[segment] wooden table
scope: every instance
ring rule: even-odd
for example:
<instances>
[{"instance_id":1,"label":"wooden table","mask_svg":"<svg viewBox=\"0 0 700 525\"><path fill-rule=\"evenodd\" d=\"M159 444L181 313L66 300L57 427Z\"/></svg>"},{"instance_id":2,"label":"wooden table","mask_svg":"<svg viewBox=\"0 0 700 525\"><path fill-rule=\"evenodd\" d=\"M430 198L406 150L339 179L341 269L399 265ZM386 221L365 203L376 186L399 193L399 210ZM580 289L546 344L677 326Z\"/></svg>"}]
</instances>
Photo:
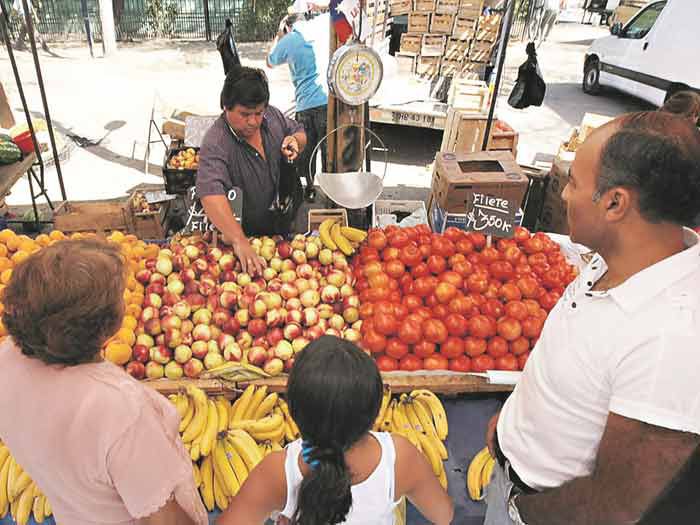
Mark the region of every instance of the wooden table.
<instances>
[{"instance_id":1,"label":"wooden table","mask_svg":"<svg viewBox=\"0 0 700 525\"><path fill-rule=\"evenodd\" d=\"M6 196L17 181L26 174L36 160L36 154L32 152L19 161L8 165L0 165L0 199Z\"/></svg>"}]
</instances>

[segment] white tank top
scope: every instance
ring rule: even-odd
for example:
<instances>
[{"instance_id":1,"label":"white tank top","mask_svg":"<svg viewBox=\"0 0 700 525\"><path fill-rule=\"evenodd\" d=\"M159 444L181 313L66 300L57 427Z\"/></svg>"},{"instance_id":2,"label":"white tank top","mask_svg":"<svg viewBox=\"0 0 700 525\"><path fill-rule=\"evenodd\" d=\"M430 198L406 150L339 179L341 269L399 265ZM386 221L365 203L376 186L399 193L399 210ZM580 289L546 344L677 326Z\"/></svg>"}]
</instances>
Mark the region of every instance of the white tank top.
<instances>
[{"instance_id":1,"label":"white tank top","mask_svg":"<svg viewBox=\"0 0 700 525\"><path fill-rule=\"evenodd\" d=\"M351 487L352 499L352 505L346 519L343 523L347 525L395 525L395 509L401 501L395 502L395 466L396 454L393 440L390 433L383 433L370 432L381 445L381 457L378 465L366 480ZM287 483L287 498L285 507L280 514L291 519L295 512L297 507L298 494L303 478L298 462L302 447L301 439L287 445L286 450L285 470Z\"/></svg>"}]
</instances>

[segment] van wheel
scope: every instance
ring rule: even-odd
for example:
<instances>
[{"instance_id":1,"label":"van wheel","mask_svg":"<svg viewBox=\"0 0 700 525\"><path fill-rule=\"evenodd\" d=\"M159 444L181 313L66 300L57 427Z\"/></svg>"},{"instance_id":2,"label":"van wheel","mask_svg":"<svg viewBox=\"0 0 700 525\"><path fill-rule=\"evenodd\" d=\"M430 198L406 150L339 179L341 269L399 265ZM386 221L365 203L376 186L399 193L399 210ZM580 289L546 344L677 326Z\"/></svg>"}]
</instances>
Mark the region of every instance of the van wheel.
<instances>
[{"instance_id":1,"label":"van wheel","mask_svg":"<svg viewBox=\"0 0 700 525\"><path fill-rule=\"evenodd\" d=\"M583 87L584 92L591 95L597 95L600 93L601 89L599 82L600 78L600 62L596 59L591 59L586 64L584 68Z\"/></svg>"}]
</instances>

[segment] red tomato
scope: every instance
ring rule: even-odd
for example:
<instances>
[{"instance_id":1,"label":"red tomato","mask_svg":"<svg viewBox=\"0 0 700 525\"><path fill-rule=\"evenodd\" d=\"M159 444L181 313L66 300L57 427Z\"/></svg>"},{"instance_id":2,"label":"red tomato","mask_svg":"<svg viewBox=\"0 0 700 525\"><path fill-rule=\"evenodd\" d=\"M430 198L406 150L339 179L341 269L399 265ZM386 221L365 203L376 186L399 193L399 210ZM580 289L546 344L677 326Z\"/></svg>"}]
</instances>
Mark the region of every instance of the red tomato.
<instances>
[{"instance_id":1,"label":"red tomato","mask_svg":"<svg viewBox=\"0 0 700 525\"><path fill-rule=\"evenodd\" d=\"M415 294L421 297L426 297L431 294L432 294L434 289L437 284L433 278L429 277L420 277L414 281L414 286L413 286Z\"/></svg>"},{"instance_id":2,"label":"red tomato","mask_svg":"<svg viewBox=\"0 0 700 525\"><path fill-rule=\"evenodd\" d=\"M449 311L453 313L460 314L466 317L471 317L479 314L479 309L472 298L468 296L458 296L449 303L448 307Z\"/></svg>"},{"instance_id":3,"label":"red tomato","mask_svg":"<svg viewBox=\"0 0 700 525\"><path fill-rule=\"evenodd\" d=\"M551 265L565 264L566 262L564 255L557 251L555 252L549 252L547 255L547 262Z\"/></svg>"},{"instance_id":4,"label":"red tomato","mask_svg":"<svg viewBox=\"0 0 700 525\"><path fill-rule=\"evenodd\" d=\"M356 282L355 287L358 292L360 292L369 288L369 284L366 278L362 277Z\"/></svg>"},{"instance_id":5,"label":"red tomato","mask_svg":"<svg viewBox=\"0 0 700 525\"><path fill-rule=\"evenodd\" d=\"M473 273L473 265L467 260L455 263L452 267L452 270L463 278L467 278L471 274Z\"/></svg>"},{"instance_id":6,"label":"red tomato","mask_svg":"<svg viewBox=\"0 0 700 525\"><path fill-rule=\"evenodd\" d=\"M532 269L530 265L526 263L520 263L515 266L515 276L519 278L531 276L532 272Z\"/></svg>"},{"instance_id":7,"label":"red tomato","mask_svg":"<svg viewBox=\"0 0 700 525\"><path fill-rule=\"evenodd\" d=\"M447 227L443 233L444 236L449 240L454 243L456 243L460 240L464 238L465 232L455 227Z\"/></svg>"},{"instance_id":8,"label":"red tomato","mask_svg":"<svg viewBox=\"0 0 700 525\"><path fill-rule=\"evenodd\" d=\"M436 352L437 346L433 343L428 342L423 340L414 345L413 349L413 353L421 358L425 358L428 357Z\"/></svg>"},{"instance_id":9,"label":"red tomato","mask_svg":"<svg viewBox=\"0 0 700 525\"><path fill-rule=\"evenodd\" d=\"M400 249L399 258L403 264L409 267L413 267L419 264L422 259L421 254L419 248L415 245L411 243Z\"/></svg>"},{"instance_id":10,"label":"red tomato","mask_svg":"<svg viewBox=\"0 0 700 525\"><path fill-rule=\"evenodd\" d=\"M438 277L438 281L447 282L453 285L458 289L462 289L464 284L464 280L460 274L454 271L449 270L443 273Z\"/></svg>"},{"instance_id":11,"label":"red tomato","mask_svg":"<svg viewBox=\"0 0 700 525\"><path fill-rule=\"evenodd\" d=\"M402 304L407 308L409 312L413 312L418 307L422 306L422 302L421 298L415 295L409 294L402 297Z\"/></svg>"},{"instance_id":12,"label":"red tomato","mask_svg":"<svg viewBox=\"0 0 700 525\"><path fill-rule=\"evenodd\" d=\"M363 266L363 272L364 276L368 278L373 275L383 272L383 264L379 261L372 261Z\"/></svg>"},{"instance_id":13,"label":"red tomato","mask_svg":"<svg viewBox=\"0 0 700 525\"><path fill-rule=\"evenodd\" d=\"M408 354L400 360L399 365L400 370L405 371L417 371L423 369L423 360L417 356L412 354Z\"/></svg>"},{"instance_id":14,"label":"red tomato","mask_svg":"<svg viewBox=\"0 0 700 525\"><path fill-rule=\"evenodd\" d=\"M540 305L536 300L530 299L526 299L522 301L527 308L529 316L537 316L540 310L541 310Z\"/></svg>"},{"instance_id":15,"label":"red tomato","mask_svg":"<svg viewBox=\"0 0 700 525\"><path fill-rule=\"evenodd\" d=\"M516 240L512 239L499 239L497 242L497 248L500 252L504 253L506 249L510 247L517 247L517 243Z\"/></svg>"},{"instance_id":16,"label":"red tomato","mask_svg":"<svg viewBox=\"0 0 700 525\"><path fill-rule=\"evenodd\" d=\"M518 360L513 354L507 354L496 359L496 369L501 370L511 371L515 371L519 370L518 364Z\"/></svg>"},{"instance_id":17,"label":"red tomato","mask_svg":"<svg viewBox=\"0 0 700 525\"><path fill-rule=\"evenodd\" d=\"M539 337L544 324L544 320L539 318L533 317L529 317L522 321L522 334L524 337L531 338Z\"/></svg>"},{"instance_id":18,"label":"red tomato","mask_svg":"<svg viewBox=\"0 0 700 525\"><path fill-rule=\"evenodd\" d=\"M456 248L459 254L467 255L474 252L474 246L471 241L466 238L459 240L456 244Z\"/></svg>"},{"instance_id":19,"label":"red tomato","mask_svg":"<svg viewBox=\"0 0 700 525\"><path fill-rule=\"evenodd\" d=\"M502 282L506 282L514 277L514 269L510 262L504 261L496 261L491 263L489 267L489 273L496 279Z\"/></svg>"},{"instance_id":20,"label":"red tomato","mask_svg":"<svg viewBox=\"0 0 700 525\"><path fill-rule=\"evenodd\" d=\"M482 265L482 260L481 262L480 254L475 252L467 255L467 260L473 265L475 269L479 266Z\"/></svg>"},{"instance_id":21,"label":"red tomato","mask_svg":"<svg viewBox=\"0 0 700 525\"><path fill-rule=\"evenodd\" d=\"M429 319L432 315L432 313L430 309L424 306L421 306L414 311L414 313L419 315L424 319Z\"/></svg>"},{"instance_id":22,"label":"red tomato","mask_svg":"<svg viewBox=\"0 0 700 525\"><path fill-rule=\"evenodd\" d=\"M456 253L456 248L454 243L448 239L443 237L438 237L433 239L433 241L431 244L433 253L443 257L448 258Z\"/></svg>"},{"instance_id":23,"label":"red tomato","mask_svg":"<svg viewBox=\"0 0 700 525\"><path fill-rule=\"evenodd\" d=\"M467 277L467 289L472 292L483 293L487 291L489 283L487 277L480 273L473 273Z\"/></svg>"},{"instance_id":24,"label":"red tomato","mask_svg":"<svg viewBox=\"0 0 700 525\"><path fill-rule=\"evenodd\" d=\"M443 273L447 268L447 263L444 257L437 255L431 255L427 260L428 267L432 274L437 275Z\"/></svg>"},{"instance_id":25,"label":"red tomato","mask_svg":"<svg viewBox=\"0 0 700 525\"><path fill-rule=\"evenodd\" d=\"M374 316L374 304L370 302L363 302L359 308L359 315L361 319L368 319Z\"/></svg>"},{"instance_id":26,"label":"red tomato","mask_svg":"<svg viewBox=\"0 0 700 525\"><path fill-rule=\"evenodd\" d=\"M419 246L424 245L431 245L432 241L432 237L431 234L420 234L418 238L418 242Z\"/></svg>"},{"instance_id":27,"label":"red tomato","mask_svg":"<svg viewBox=\"0 0 700 525\"><path fill-rule=\"evenodd\" d=\"M449 337L446 341L440 345L440 354L441 354L449 359L453 359L459 357L460 355L464 355L465 349L464 340L458 337Z\"/></svg>"},{"instance_id":28,"label":"red tomato","mask_svg":"<svg viewBox=\"0 0 700 525\"><path fill-rule=\"evenodd\" d=\"M448 337L448 332L444 323L438 319L426 319L422 325L423 334L426 341L438 344L443 343Z\"/></svg>"},{"instance_id":29,"label":"red tomato","mask_svg":"<svg viewBox=\"0 0 700 525\"><path fill-rule=\"evenodd\" d=\"M365 319L367 320L362 320L362 324L360 330L362 334L365 334L370 332L374 332L374 328L373 319Z\"/></svg>"},{"instance_id":30,"label":"red tomato","mask_svg":"<svg viewBox=\"0 0 700 525\"><path fill-rule=\"evenodd\" d=\"M390 293L389 298L390 301L396 303L400 303L401 299L402 299L402 295L401 291L397 290L395 290Z\"/></svg>"},{"instance_id":31,"label":"red tomato","mask_svg":"<svg viewBox=\"0 0 700 525\"><path fill-rule=\"evenodd\" d=\"M523 242L523 247L524 251L528 254L532 254L537 253L543 251L544 245L543 241L537 237L532 237Z\"/></svg>"},{"instance_id":32,"label":"red tomato","mask_svg":"<svg viewBox=\"0 0 700 525\"><path fill-rule=\"evenodd\" d=\"M395 371L399 369L399 364L396 359L385 355L381 355L376 358L376 364L380 371L385 372Z\"/></svg>"},{"instance_id":33,"label":"red tomato","mask_svg":"<svg viewBox=\"0 0 700 525\"><path fill-rule=\"evenodd\" d=\"M522 335L522 328L520 322L512 318L504 317L497 322L497 328L498 334L508 341L514 341ZM376 324L376 316L375 318L375 326Z\"/></svg>"},{"instance_id":34,"label":"red tomato","mask_svg":"<svg viewBox=\"0 0 700 525\"><path fill-rule=\"evenodd\" d=\"M518 356L518 364L519 370L524 370L526 364L528 360L530 353L530 351Z\"/></svg>"},{"instance_id":35,"label":"red tomato","mask_svg":"<svg viewBox=\"0 0 700 525\"><path fill-rule=\"evenodd\" d=\"M449 361L449 370L456 372L461 372L465 373L471 371L471 360L467 355L461 355L456 358Z\"/></svg>"},{"instance_id":36,"label":"red tomato","mask_svg":"<svg viewBox=\"0 0 700 525\"><path fill-rule=\"evenodd\" d=\"M549 264L547 263L543 263L545 264L541 264L531 265L532 269L533 272L536 276L541 278L545 273L549 272L551 268Z\"/></svg>"},{"instance_id":37,"label":"red tomato","mask_svg":"<svg viewBox=\"0 0 700 525\"><path fill-rule=\"evenodd\" d=\"M484 354L472 359L472 372L485 372L488 370L494 370L496 367L495 362L493 358L489 356Z\"/></svg>"},{"instance_id":38,"label":"red tomato","mask_svg":"<svg viewBox=\"0 0 700 525\"><path fill-rule=\"evenodd\" d=\"M510 283L505 283L500 287L499 291L498 296L501 300L505 302L514 301L519 301L522 297L522 293L516 284Z\"/></svg>"},{"instance_id":39,"label":"red tomato","mask_svg":"<svg viewBox=\"0 0 700 525\"><path fill-rule=\"evenodd\" d=\"M532 266L546 264L548 264L548 259L546 254L541 252L528 256L528 263Z\"/></svg>"},{"instance_id":40,"label":"red tomato","mask_svg":"<svg viewBox=\"0 0 700 525\"><path fill-rule=\"evenodd\" d=\"M516 246L509 246L504 250L503 258L512 265L516 265L519 263L522 253L520 249Z\"/></svg>"},{"instance_id":41,"label":"red tomato","mask_svg":"<svg viewBox=\"0 0 700 525\"><path fill-rule=\"evenodd\" d=\"M551 268L541 276L542 278L542 283L545 288L551 289L561 287L564 281L564 275L556 268Z\"/></svg>"},{"instance_id":42,"label":"red tomato","mask_svg":"<svg viewBox=\"0 0 700 525\"><path fill-rule=\"evenodd\" d=\"M467 237L472 244L474 248L478 251L482 250L486 245L486 237L482 234L474 232L467 233Z\"/></svg>"},{"instance_id":43,"label":"red tomato","mask_svg":"<svg viewBox=\"0 0 700 525\"><path fill-rule=\"evenodd\" d=\"M386 354L391 357L395 359L400 359L407 355L409 351L408 345L399 339L393 338L388 341L385 350Z\"/></svg>"},{"instance_id":44,"label":"red tomato","mask_svg":"<svg viewBox=\"0 0 700 525\"><path fill-rule=\"evenodd\" d=\"M529 298L534 298L538 297L539 291L539 286L536 280L532 277L520 277L517 281L517 285L521 292L524 297Z\"/></svg>"},{"instance_id":45,"label":"red tomato","mask_svg":"<svg viewBox=\"0 0 700 525\"><path fill-rule=\"evenodd\" d=\"M383 300L378 302L374 304L374 315L394 315L394 304L387 300Z\"/></svg>"},{"instance_id":46,"label":"red tomato","mask_svg":"<svg viewBox=\"0 0 700 525\"><path fill-rule=\"evenodd\" d=\"M398 322L393 314L388 314L376 313L373 319L375 331L380 334L386 336L392 335L396 333L398 329Z\"/></svg>"},{"instance_id":47,"label":"red tomato","mask_svg":"<svg viewBox=\"0 0 700 525\"><path fill-rule=\"evenodd\" d=\"M477 315L469 319L468 326L469 333L474 337L484 339L494 335L492 324L488 317L483 315Z\"/></svg>"},{"instance_id":48,"label":"red tomato","mask_svg":"<svg viewBox=\"0 0 700 525\"><path fill-rule=\"evenodd\" d=\"M467 260L465 256L461 253L457 253L448 258L448 265L451 269L456 263L462 262L464 262Z\"/></svg>"},{"instance_id":49,"label":"red tomato","mask_svg":"<svg viewBox=\"0 0 700 525\"><path fill-rule=\"evenodd\" d=\"M527 306L523 302L519 301L511 301L505 304L505 311L506 315L510 317L519 321L523 321L527 318L529 314Z\"/></svg>"},{"instance_id":50,"label":"red tomato","mask_svg":"<svg viewBox=\"0 0 700 525\"><path fill-rule=\"evenodd\" d=\"M481 260L484 264L489 265L494 262L500 259L501 255L499 251L494 247L487 247L482 250L480 254Z\"/></svg>"},{"instance_id":51,"label":"red tomato","mask_svg":"<svg viewBox=\"0 0 700 525\"><path fill-rule=\"evenodd\" d=\"M439 282L435 289L435 295L440 303L444 304L448 304L451 300L457 296L458 292L458 288L453 284L449 282Z\"/></svg>"},{"instance_id":52,"label":"red tomato","mask_svg":"<svg viewBox=\"0 0 700 525\"><path fill-rule=\"evenodd\" d=\"M420 224L415 226L416 232L420 235L429 235L433 232L427 224Z\"/></svg>"},{"instance_id":53,"label":"red tomato","mask_svg":"<svg viewBox=\"0 0 700 525\"><path fill-rule=\"evenodd\" d=\"M450 312L448 308L445 304L438 304L432 309L433 313L433 317L437 318L438 319L444 319Z\"/></svg>"},{"instance_id":54,"label":"red tomato","mask_svg":"<svg viewBox=\"0 0 700 525\"><path fill-rule=\"evenodd\" d=\"M540 306L547 311L551 311L559 300L559 295L551 291L538 298Z\"/></svg>"},{"instance_id":55,"label":"red tomato","mask_svg":"<svg viewBox=\"0 0 700 525\"><path fill-rule=\"evenodd\" d=\"M382 272L378 272L368 277L368 281L371 288L389 288L389 281L390 283L389 277L386 273Z\"/></svg>"},{"instance_id":56,"label":"red tomato","mask_svg":"<svg viewBox=\"0 0 700 525\"><path fill-rule=\"evenodd\" d=\"M466 354L472 357L475 357L485 353L487 350L487 342L485 339L468 336L464 341Z\"/></svg>"},{"instance_id":57,"label":"red tomato","mask_svg":"<svg viewBox=\"0 0 700 525\"><path fill-rule=\"evenodd\" d=\"M369 246L377 250L381 250L385 248L387 244L387 240L385 234L381 231L374 231L368 234L367 241Z\"/></svg>"},{"instance_id":58,"label":"red tomato","mask_svg":"<svg viewBox=\"0 0 700 525\"><path fill-rule=\"evenodd\" d=\"M426 370L448 370L449 365L448 359L443 356L439 354L433 354L423 360L423 365Z\"/></svg>"},{"instance_id":59,"label":"red tomato","mask_svg":"<svg viewBox=\"0 0 700 525\"><path fill-rule=\"evenodd\" d=\"M509 350L509 345L507 341L503 338L499 336L496 336L491 338L488 342L487 347L487 352L492 358L496 359L507 354Z\"/></svg>"},{"instance_id":60,"label":"red tomato","mask_svg":"<svg viewBox=\"0 0 700 525\"><path fill-rule=\"evenodd\" d=\"M467 334L468 330L468 323L465 317L458 313L449 313L444 319L444 323L450 336L459 337L463 337Z\"/></svg>"},{"instance_id":61,"label":"red tomato","mask_svg":"<svg viewBox=\"0 0 700 525\"><path fill-rule=\"evenodd\" d=\"M525 228L517 225L514 229L514 240L521 243L529 239L531 235L529 231Z\"/></svg>"},{"instance_id":62,"label":"red tomato","mask_svg":"<svg viewBox=\"0 0 700 525\"><path fill-rule=\"evenodd\" d=\"M427 260L432 254L432 249L429 239L428 242L419 245L419 251L421 255L421 259L423 260Z\"/></svg>"},{"instance_id":63,"label":"red tomato","mask_svg":"<svg viewBox=\"0 0 700 525\"><path fill-rule=\"evenodd\" d=\"M406 306L399 302L394 302L394 315L399 323L400 323L408 316L409 312Z\"/></svg>"},{"instance_id":64,"label":"red tomato","mask_svg":"<svg viewBox=\"0 0 700 525\"><path fill-rule=\"evenodd\" d=\"M527 338L521 336L515 340L510 343L510 349L511 353L517 356L521 355L529 351L530 347L530 343Z\"/></svg>"},{"instance_id":65,"label":"red tomato","mask_svg":"<svg viewBox=\"0 0 700 525\"><path fill-rule=\"evenodd\" d=\"M398 248L392 247L387 247L382 251L381 256L382 260L386 262L398 259L400 252Z\"/></svg>"},{"instance_id":66,"label":"red tomato","mask_svg":"<svg viewBox=\"0 0 700 525\"><path fill-rule=\"evenodd\" d=\"M432 293L426 297L424 301L426 306L427 307L431 309L435 308L438 304L440 304L438 300L436 294Z\"/></svg>"},{"instance_id":67,"label":"red tomato","mask_svg":"<svg viewBox=\"0 0 700 525\"><path fill-rule=\"evenodd\" d=\"M403 276L405 271L405 267L403 262L399 260L391 260L386 263L386 272L391 278L398 279Z\"/></svg>"},{"instance_id":68,"label":"red tomato","mask_svg":"<svg viewBox=\"0 0 700 525\"><path fill-rule=\"evenodd\" d=\"M422 338L422 334L421 325L423 320L421 317L417 320L406 318L399 328L398 332L398 336L405 344L415 344L420 342Z\"/></svg>"},{"instance_id":69,"label":"red tomato","mask_svg":"<svg viewBox=\"0 0 700 525\"><path fill-rule=\"evenodd\" d=\"M481 313L487 316L494 318L499 318L503 316L505 312L503 305L499 300L495 299L489 299L483 303L480 308Z\"/></svg>"},{"instance_id":70,"label":"red tomato","mask_svg":"<svg viewBox=\"0 0 700 525\"><path fill-rule=\"evenodd\" d=\"M420 263L412 268L411 272L412 278L416 279L430 275L430 271L426 263Z\"/></svg>"},{"instance_id":71,"label":"red tomato","mask_svg":"<svg viewBox=\"0 0 700 525\"><path fill-rule=\"evenodd\" d=\"M385 349L387 342L386 338L382 335L374 331L367 331L363 336L362 341L363 347L373 353L381 353Z\"/></svg>"},{"instance_id":72,"label":"red tomato","mask_svg":"<svg viewBox=\"0 0 700 525\"><path fill-rule=\"evenodd\" d=\"M402 248L406 246L410 241L408 236L405 232L401 231L396 231L396 232L388 236L388 241L390 246L398 248Z\"/></svg>"},{"instance_id":73,"label":"red tomato","mask_svg":"<svg viewBox=\"0 0 700 525\"><path fill-rule=\"evenodd\" d=\"M391 291L387 288L371 288L361 293L366 293L366 300L372 302L376 302L388 299L390 295ZM361 299L362 302L362 296Z\"/></svg>"}]
</instances>

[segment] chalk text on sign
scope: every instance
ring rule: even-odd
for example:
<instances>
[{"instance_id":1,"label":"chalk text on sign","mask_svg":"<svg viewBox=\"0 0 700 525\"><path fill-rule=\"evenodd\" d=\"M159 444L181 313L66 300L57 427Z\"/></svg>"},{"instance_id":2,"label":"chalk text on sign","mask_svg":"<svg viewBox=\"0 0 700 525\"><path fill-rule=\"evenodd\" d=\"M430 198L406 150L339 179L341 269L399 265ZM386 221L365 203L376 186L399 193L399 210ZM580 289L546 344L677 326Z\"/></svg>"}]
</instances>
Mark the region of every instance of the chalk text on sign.
<instances>
[{"instance_id":1,"label":"chalk text on sign","mask_svg":"<svg viewBox=\"0 0 700 525\"><path fill-rule=\"evenodd\" d=\"M512 229L512 224L509 219L510 211L510 204L508 200L503 198L474 192L472 202L472 210L467 213L466 222L466 229L474 231L492 230L494 229L505 235L509 234Z\"/></svg>"}]
</instances>

